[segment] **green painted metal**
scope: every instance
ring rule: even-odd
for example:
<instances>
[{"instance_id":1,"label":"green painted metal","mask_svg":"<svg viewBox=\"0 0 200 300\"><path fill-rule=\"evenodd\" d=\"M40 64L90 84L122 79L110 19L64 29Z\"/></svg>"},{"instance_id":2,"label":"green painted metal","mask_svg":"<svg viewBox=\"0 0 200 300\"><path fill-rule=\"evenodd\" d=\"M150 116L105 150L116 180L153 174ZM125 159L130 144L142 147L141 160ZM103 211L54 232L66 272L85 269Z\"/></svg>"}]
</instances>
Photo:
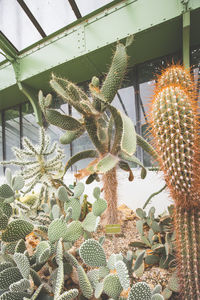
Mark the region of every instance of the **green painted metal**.
<instances>
[{"instance_id":1,"label":"green painted metal","mask_svg":"<svg viewBox=\"0 0 200 300\"><path fill-rule=\"evenodd\" d=\"M36 121L41 127L42 125L42 113L38 103L37 91L35 91L29 87L24 84L20 82L18 82L18 85L19 89L26 97L30 102L33 108L33 110L35 114Z\"/></svg>"},{"instance_id":2,"label":"green painted metal","mask_svg":"<svg viewBox=\"0 0 200 300\"><path fill-rule=\"evenodd\" d=\"M135 40L133 44L129 49L129 66L172 53L179 52L182 48L182 22L183 6L180 0L128 0L124 1L114 1L102 11L102 10L80 20L56 34L39 42L37 45L19 54L19 81L36 90L43 89L45 93L51 91L48 82L52 71L61 76L65 76L71 80L77 82L82 82L88 80L94 75L102 75L106 70L113 52L113 45L116 41L124 39L131 34L135 34ZM4 64L0 64L0 109L22 102L26 100L26 96L18 96L16 78L12 74L12 65L8 62ZM188 8L191 12L191 46L200 44L200 35L197 34L199 26L200 10L200 2L195 0L189 0Z\"/></svg>"},{"instance_id":3,"label":"green painted metal","mask_svg":"<svg viewBox=\"0 0 200 300\"><path fill-rule=\"evenodd\" d=\"M7 58L9 61L13 61L17 58L18 52L17 50L9 41L3 34L4 33L0 32L0 49L2 49L4 53L5 53Z\"/></svg>"},{"instance_id":4,"label":"green painted metal","mask_svg":"<svg viewBox=\"0 0 200 300\"><path fill-rule=\"evenodd\" d=\"M187 11L183 13L183 64L184 64L186 68L190 68L190 11Z\"/></svg>"}]
</instances>

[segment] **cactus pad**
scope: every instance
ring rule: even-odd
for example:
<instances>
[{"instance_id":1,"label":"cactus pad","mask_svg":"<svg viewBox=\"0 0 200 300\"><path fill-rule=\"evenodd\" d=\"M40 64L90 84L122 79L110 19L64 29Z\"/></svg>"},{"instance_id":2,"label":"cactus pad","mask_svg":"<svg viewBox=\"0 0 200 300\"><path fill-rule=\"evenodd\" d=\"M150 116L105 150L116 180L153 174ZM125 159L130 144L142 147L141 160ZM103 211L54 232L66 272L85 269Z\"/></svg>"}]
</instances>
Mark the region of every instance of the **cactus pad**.
<instances>
[{"instance_id":1,"label":"cactus pad","mask_svg":"<svg viewBox=\"0 0 200 300\"><path fill-rule=\"evenodd\" d=\"M140 299L147 300L151 300L151 290L147 283L146 282L139 282L135 284L134 284L131 289L128 296L128 300L142 300Z\"/></svg>"},{"instance_id":2,"label":"cactus pad","mask_svg":"<svg viewBox=\"0 0 200 300\"><path fill-rule=\"evenodd\" d=\"M88 265L94 267L106 266L106 258L105 253L102 247L97 241L92 239L88 239L82 244L79 250L80 256L83 261Z\"/></svg>"},{"instance_id":3,"label":"cactus pad","mask_svg":"<svg viewBox=\"0 0 200 300\"><path fill-rule=\"evenodd\" d=\"M12 242L17 241L24 238L33 231L34 226L31 223L24 220L15 220L8 224L8 225L6 229L2 234L2 241L7 242Z\"/></svg>"},{"instance_id":4,"label":"cactus pad","mask_svg":"<svg viewBox=\"0 0 200 300\"><path fill-rule=\"evenodd\" d=\"M109 274L104 278L103 285L104 292L111 298L116 299L118 298L123 289L120 283L120 281L117 275L113 274Z\"/></svg>"}]
</instances>

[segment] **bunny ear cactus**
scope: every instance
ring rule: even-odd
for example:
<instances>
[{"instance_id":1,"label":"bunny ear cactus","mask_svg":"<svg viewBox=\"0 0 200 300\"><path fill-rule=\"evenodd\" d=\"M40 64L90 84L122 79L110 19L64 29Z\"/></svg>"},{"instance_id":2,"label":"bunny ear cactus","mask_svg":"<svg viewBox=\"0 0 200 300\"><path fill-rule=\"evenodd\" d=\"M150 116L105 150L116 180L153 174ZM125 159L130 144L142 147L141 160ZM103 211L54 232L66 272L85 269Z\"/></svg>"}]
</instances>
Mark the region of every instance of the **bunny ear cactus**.
<instances>
[{"instance_id":1,"label":"bunny ear cactus","mask_svg":"<svg viewBox=\"0 0 200 300\"><path fill-rule=\"evenodd\" d=\"M93 77L89 86L91 97L90 97L76 85L68 80L57 77L53 74L50 84L54 91L66 102L74 107L82 116L78 121L70 116L65 116L49 107L49 102L50 96L44 97L41 91L39 94L39 103L48 122L66 130L60 141L66 144L71 142L82 135L86 130L96 149L97 150L88 150L75 154L67 163L65 167L65 173L74 163L86 158L93 158L93 161L84 169L79 171L76 175L78 180L88 175L87 184L98 179L98 174L103 174L103 179L105 198L108 204L106 215L107 222L113 224L118 222L117 209L117 184L116 167L124 165L122 169L130 173L129 179L133 181L133 176L128 162L132 162L143 165L133 156L136 150L136 137L135 128L130 118L115 108L111 104L123 80L126 71L128 59L127 53L127 49L129 42L125 45L119 43L117 44L110 68L106 77L101 86L98 77ZM142 145L145 145L146 149L151 150L143 140ZM144 174L144 168L142 165Z\"/></svg>"},{"instance_id":2,"label":"bunny ear cactus","mask_svg":"<svg viewBox=\"0 0 200 300\"><path fill-rule=\"evenodd\" d=\"M198 106L195 97L196 95L193 81L190 72L179 66L173 66L165 71L158 79L156 91L153 100L151 109L153 134L155 138L156 147L160 157L160 161L171 195L175 202L175 222L176 236L177 256L179 279L181 294L182 299L200 299L200 197L200 190L199 169L200 165L199 136L198 128L199 128Z\"/></svg>"}]
</instances>

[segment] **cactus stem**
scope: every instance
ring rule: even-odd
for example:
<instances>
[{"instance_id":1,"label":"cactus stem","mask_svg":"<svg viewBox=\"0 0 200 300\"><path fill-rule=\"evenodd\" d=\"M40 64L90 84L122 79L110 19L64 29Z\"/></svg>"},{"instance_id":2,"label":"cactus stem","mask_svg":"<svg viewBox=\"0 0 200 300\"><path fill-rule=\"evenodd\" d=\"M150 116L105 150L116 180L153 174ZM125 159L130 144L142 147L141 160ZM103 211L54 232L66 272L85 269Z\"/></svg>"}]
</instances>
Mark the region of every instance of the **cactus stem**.
<instances>
[{"instance_id":1,"label":"cactus stem","mask_svg":"<svg viewBox=\"0 0 200 300\"><path fill-rule=\"evenodd\" d=\"M117 204L118 200L117 195L117 184L118 186L117 177L116 168L114 168L104 174L103 175L102 179L103 181L103 187L105 200L107 201L108 207L107 207L105 220L107 223L108 224L117 224L118 222Z\"/></svg>"},{"instance_id":2,"label":"cactus stem","mask_svg":"<svg viewBox=\"0 0 200 300\"><path fill-rule=\"evenodd\" d=\"M177 249L177 254L178 270L180 281L181 291L183 299L187 299L200 300L200 245L199 241L200 227L199 223L200 211L197 211L197 209L193 209L189 211L183 208L175 207L175 225L176 229Z\"/></svg>"}]
</instances>

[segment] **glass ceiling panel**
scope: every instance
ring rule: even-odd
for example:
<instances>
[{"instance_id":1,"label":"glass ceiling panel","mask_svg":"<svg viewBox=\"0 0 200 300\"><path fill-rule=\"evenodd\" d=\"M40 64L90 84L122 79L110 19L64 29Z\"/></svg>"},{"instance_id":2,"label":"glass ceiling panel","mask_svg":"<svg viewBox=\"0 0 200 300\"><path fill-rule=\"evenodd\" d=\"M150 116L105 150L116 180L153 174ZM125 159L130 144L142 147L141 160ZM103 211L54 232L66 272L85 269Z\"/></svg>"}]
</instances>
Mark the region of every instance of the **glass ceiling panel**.
<instances>
[{"instance_id":1,"label":"glass ceiling panel","mask_svg":"<svg viewBox=\"0 0 200 300\"><path fill-rule=\"evenodd\" d=\"M53 0L26 0L24 1L29 8L32 13L37 20L40 25L43 29L46 34L48 35L62 28L76 20L76 17L68 1L66 0L61 0L57 1Z\"/></svg>"},{"instance_id":2,"label":"glass ceiling panel","mask_svg":"<svg viewBox=\"0 0 200 300\"><path fill-rule=\"evenodd\" d=\"M0 22L0 29L4 34L18 50L21 50L41 39L41 36L28 17L20 6L17 2L16 0L0 0L0 15L1 13Z\"/></svg>"},{"instance_id":3,"label":"glass ceiling panel","mask_svg":"<svg viewBox=\"0 0 200 300\"><path fill-rule=\"evenodd\" d=\"M89 0L85 1L81 0L75 0L78 7L82 16L84 16L90 13L107 4L111 2L113 1L111 0L98 0L100 1L94 0Z\"/></svg>"}]
</instances>

